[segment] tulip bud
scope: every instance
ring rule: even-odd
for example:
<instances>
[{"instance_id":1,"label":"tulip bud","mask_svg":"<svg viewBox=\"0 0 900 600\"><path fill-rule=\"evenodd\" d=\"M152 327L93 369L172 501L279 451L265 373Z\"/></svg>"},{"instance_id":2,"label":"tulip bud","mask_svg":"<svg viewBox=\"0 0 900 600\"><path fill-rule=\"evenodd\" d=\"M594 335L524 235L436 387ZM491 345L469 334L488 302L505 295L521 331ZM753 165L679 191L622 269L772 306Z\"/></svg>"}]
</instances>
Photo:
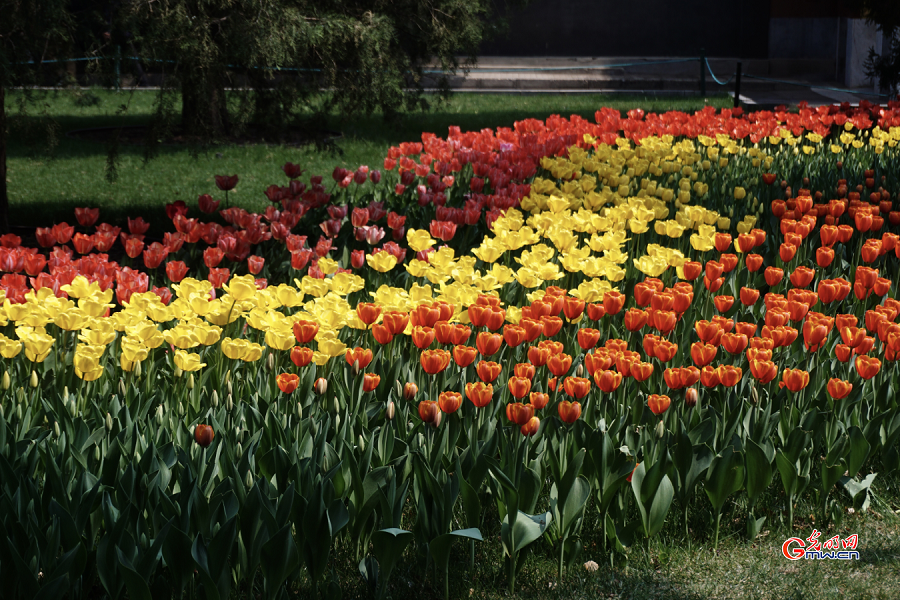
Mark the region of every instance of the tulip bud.
<instances>
[{"instance_id":1,"label":"tulip bud","mask_svg":"<svg viewBox=\"0 0 900 600\"><path fill-rule=\"evenodd\" d=\"M142 548L146 550L149 544L147 539L146 534L142 533L141 535L140 542Z\"/></svg>"},{"instance_id":2,"label":"tulip bud","mask_svg":"<svg viewBox=\"0 0 900 600\"><path fill-rule=\"evenodd\" d=\"M434 419L431 424L432 424L435 429L439 427L440 423L441 422L443 413L439 411L438 411Z\"/></svg>"},{"instance_id":3,"label":"tulip bud","mask_svg":"<svg viewBox=\"0 0 900 600\"><path fill-rule=\"evenodd\" d=\"M229 393L227 397L226 403L226 407L229 413L232 411L234 407L233 398L231 393Z\"/></svg>"},{"instance_id":4,"label":"tulip bud","mask_svg":"<svg viewBox=\"0 0 900 600\"><path fill-rule=\"evenodd\" d=\"M20 403L16 408L16 415L19 421L21 421L23 417L22 406Z\"/></svg>"},{"instance_id":5,"label":"tulip bud","mask_svg":"<svg viewBox=\"0 0 900 600\"><path fill-rule=\"evenodd\" d=\"M187 387L189 390L193 390L195 385L195 381L192 372L189 377Z\"/></svg>"},{"instance_id":6,"label":"tulip bud","mask_svg":"<svg viewBox=\"0 0 900 600\"><path fill-rule=\"evenodd\" d=\"M414 425L412 422L408 422L407 427L408 431L412 431L414 427Z\"/></svg>"},{"instance_id":7,"label":"tulip bud","mask_svg":"<svg viewBox=\"0 0 900 600\"><path fill-rule=\"evenodd\" d=\"M358 446L361 453L365 453L365 441L362 435L360 435L362 434L358 435Z\"/></svg>"},{"instance_id":8,"label":"tulip bud","mask_svg":"<svg viewBox=\"0 0 900 600\"><path fill-rule=\"evenodd\" d=\"M119 384L119 390L120 394L123 398L124 399L126 395L126 390L127 392L124 382L124 380L120 379Z\"/></svg>"},{"instance_id":9,"label":"tulip bud","mask_svg":"<svg viewBox=\"0 0 900 600\"><path fill-rule=\"evenodd\" d=\"M141 361L136 361L135 365L133 370L135 377L141 378L142 372Z\"/></svg>"},{"instance_id":10,"label":"tulip bud","mask_svg":"<svg viewBox=\"0 0 900 600\"><path fill-rule=\"evenodd\" d=\"M157 408L156 414L158 423L161 427L163 425L164 421L164 411L163 406L161 403Z\"/></svg>"},{"instance_id":11,"label":"tulip bud","mask_svg":"<svg viewBox=\"0 0 900 600\"><path fill-rule=\"evenodd\" d=\"M8 371L5 371L2 378L2 389L5 391L9 389L11 385L11 382L10 377Z\"/></svg>"},{"instance_id":12,"label":"tulip bud","mask_svg":"<svg viewBox=\"0 0 900 600\"><path fill-rule=\"evenodd\" d=\"M698 392L696 388L691 387L686 390L685 395L685 405L690 408L693 407L697 404L698 396Z\"/></svg>"},{"instance_id":13,"label":"tulip bud","mask_svg":"<svg viewBox=\"0 0 900 600\"><path fill-rule=\"evenodd\" d=\"M333 402L334 410L336 414L340 412L340 404L336 396L333 400Z\"/></svg>"},{"instance_id":14,"label":"tulip bud","mask_svg":"<svg viewBox=\"0 0 900 600\"><path fill-rule=\"evenodd\" d=\"M101 457L101 453L99 445L95 445L94 455L95 461L100 461Z\"/></svg>"},{"instance_id":15,"label":"tulip bud","mask_svg":"<svg viewBox=\"0 0 900 600\"><path fill-rule=\"evenodd\" d=\"M273 371L274 369L274 353L270 352L268 353L266 366L269 371Z\"/></svg>"},{"instance_id":16,"label":"tulip bud","mask_svg":"<svg viewBox=\"0 0 900 600\"><path fill-rule=\"evenodd\" d=\"M402 395L402 387L399 380L395 380L395 391L398 398Z\"/></svg>"},{"instance_id":17,"label":"tulip bud","mask_svg":"<svg viewBox=\"0 0 900 600\"><path fill-rule=\"evenodd\" d=\"M354 377L358 376L360 372L360 366L358 358L356 361L355 359L352 368L352 372Z\"/></svg>"},{"instance_id":18,"label":"tulip bud","mask_svg":"<svg viewBox=\"0 0 900 600\"><path fill-rule=\"evenodd\" d=\"M326 393L328 388L328 384L326 379L320 377L315 381L314 388L316 395L322 396Z\"/></svg>"},{"instance_id":19,"label":"tulip bud","mask_svg":"<svg viewBox=\"0 0 900 600\"><path fill-rule=\"evenodd\" d=\"M20 404L24 402L25 398L26 397L24 387L20 386L17 391L17 395L18 401Z\"/></svg>"},{"instance_id":20,"label":"tulip bud","mask_svg":"<svg viewBox=\"0 0 900 600\"><path fill-rule=\"evenodd\" d=\"M393 401L389 401L388 404L386 411L386 418L389 420L393 420L393 419L395 415L395 405Z\"/></svg>"},{"instance_id":21,"label":"tulip bud","mask_svg":"<svg viewBox=\"0 0 900 600\"><path fill-rule=\"evenodd\" d=\"M30 384L32 388L37 388L39 384L38 377L35 371L31 372Z\"/></svg>"},{"instance_id":22,"label":"tulip bud","mask_svg":"<svg viewBox=\"0 0 900 600\"><path fill-rule=\"evenodd\" d=\"M113 427L113 420L110 413L107 413L106 418L106 427L108 431L111 431Z\"/></svg>"},{"instance_id":23,"label":"tulip bud","mask_svg":"<svg viewBox=\"0 0 900 600\"><path fill-rule=\"evenodd\" d=\"M282 429L286 429L287 427L287 415L285 412L282 416Z\"/></svg>"},{"instance_id":24,"label":"tulip bud","mask_svg":"<svg viewBox=\"0 0 900 600\"><path fill-rule=\"evenodd\" d=\"M758 398L758 393L755 387L756 386L752 387L751 388L750 392L754 404L758 404L759 399Z\"/></svg>"},{"instance_id":25,"label":"tulip bud","mask_svg":"<svg viewBox=\"0 0 900 600\"><path fill-rule=\"evenodd\" d=\"M656 434L657 438L661 439L664 437L666 429L662 420L660 420L657 425L656 428Z\"/></svg>"},{"instance_id":26,"label":"tulip bud","mask_svg":"<svg viewBox=\"0 0 900 600\"><path fill-rule=\"evenodd\" d=\"M241 443L237 443L235 453L235 459L238 460L241 458L243 450L242 445Z\"/></svg>"},{"instance_id":27,"label":"tulip bud","mask_svg":"<svg viewBox=\"0 0 900 600\"><path fill-rule=\"evenodd\" d=\"M185 411L183 403L180 401L179 400L178 409L178 413L181 417L182 416L185 414Z\"/></svg>"},{"instance_id":28,"label":"tulip bud","mask_svg":"<svg viewBox=\"0 0 900 600\"><path fill-rule=\"evenodd\" d=\"M75 402L73 398L72 400L70 400L68 404L68 408L70 413L70 416L74 418L76 415L77 411L77 407Z\"/></svg>"},{"instance_id":29,"label":"tulip bud","mask_svg":"<svg viewBox=\"0 0 900 600\"><path fill-rule=\"evenodd\" d=\"M404 399L409 402L413 401L418 392L418 388L416 384L411 382L407 382L404 387L403 394Z\"/></svg>"},{"instance_id":30,"label":"tulip bud","mask_svg":"<svg viewBox=\"0 0 900 600\"><path fill-rule=\"evenodd\" d=\"M0 404L0 418L5 418L5 411L2 404Z\"/></svg>"},{"instance_id":31,"label":"tulip bud","mask_svg":"<svg viewBox=\"0 0 900 600\"><path fill-rule=\"evenodd\" d=\"M54 436L57 438L61 437L60 436L60 431L59 422L55 420L53 430L54 428Z\"/></svg>"},{"instance_id":32,"label":"tulip bud","mask_svg":"<svg viewBox=\"0 0 900 600\"><path fill-rule=\"evenodd\" d=\"M226 388L228 393L231 394L233 393L233 386L231 381L229 379L226 384Z\"/></svg>"},{"instance_id":33,"label":"tulip bud","mask_svg":"<svg viewBox=\"0 0 900 600\"><path fill-rule=\"evenodd\" d=\"M183 370L176 366L174 371L174 375L176 378L180 378L183 374Z\"/></svg>"},{"instance_id":34,"label":"tulip bud","mask_svg":"<svg viewBox=\"0 0 900 600\"><path fill-rule=\"evenodd\" d=\"M575 376L578 377L582 377L583 375L584 369L583 364L579 364L576 368L575 372Z\"/></svg>"},{"instance_id":35,"label":"tulip bud","mask_svg":"<svg viewBox=\"0 0 900 600\"><path fill-rule=\"evenodd\" d=\"M248 469L247 475L245 481L245 485L249 491L253 486L253 479L250 471Z\"/></svg>"},{"instance_id":36,"label":"tulip bud","mask_svg":"<svg viewBox=\"0 0 900 600\"><path fill-rule=\"evenodd\" d=\"M232 370L228 370L226 373L225 380L226 385L230 386L231 384L232 374Z\"/></svg>"},{"instance_id":37,"label":"tulip bud","mask_svg":"<svg viewBox=\"0 0 900 600\"><path fill-rule=\"evenodd\" d=\"M212 404L214 408L217 408L219 404L219 399L218 394L216 390L213 390L213 391L211 395L212 400Z\"/></svg>"},{"instance_id":38,"label":"tulip bud","mask_svg":"<svg viewBox=\"0 0 900 600\"><path fill-rule=\"evenodd\" d=\"M341 419L340 414L337 414L335 418L335 431L338 431L340 427Z\"/></svg>"},{"instance_id":39,"label":"tulip bud","mask_svg":"<svg viewBox=\"0 0 900 600\"><path fill-rule=\"evenodd\" d=\"M296 409L298 420L302 419L303 413L302 405L299 401L297 404L297 411Z\"/></svg>"}]
</instances>

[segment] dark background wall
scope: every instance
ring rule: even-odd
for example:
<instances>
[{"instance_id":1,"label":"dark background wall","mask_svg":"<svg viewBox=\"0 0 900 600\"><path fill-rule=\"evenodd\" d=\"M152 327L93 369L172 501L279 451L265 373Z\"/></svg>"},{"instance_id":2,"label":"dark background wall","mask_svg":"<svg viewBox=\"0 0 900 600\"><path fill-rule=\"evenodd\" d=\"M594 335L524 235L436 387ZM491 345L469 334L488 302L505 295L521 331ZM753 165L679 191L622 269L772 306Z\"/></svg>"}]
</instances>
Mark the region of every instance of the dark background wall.
<instances>
[{"instance_id":1,"label":"dark background wall","mask_svg":"<svg viewBox=\"0 0 900 600\"><path fill-rule=\"evenodd\" d=\"M532 0L526 7L508 12L509 32L481 46L483 56L639 56L694 57L704 48L709 57L764 58L819 58L835 56L840 36L840 18L859 18L858 2L850 0Z\"/></svg>"}]
</instances>

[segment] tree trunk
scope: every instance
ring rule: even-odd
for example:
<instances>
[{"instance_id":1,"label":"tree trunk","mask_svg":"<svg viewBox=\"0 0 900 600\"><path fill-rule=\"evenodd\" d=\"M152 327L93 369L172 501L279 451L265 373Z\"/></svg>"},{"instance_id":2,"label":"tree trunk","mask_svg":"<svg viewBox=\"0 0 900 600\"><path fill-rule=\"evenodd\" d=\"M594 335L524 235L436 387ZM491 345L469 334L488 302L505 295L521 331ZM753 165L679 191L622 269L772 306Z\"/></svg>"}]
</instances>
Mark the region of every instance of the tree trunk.
<instances>
[{"instance_id":1,"label":"tree trunk","mask_svg":"<svg viewBox=\"0 0 900 600\"><path fill-rule=\"evenodd\" d=\"M5 88L0 84L0 232L5 233L9 231L8 209L7 168L7 143L8 139L6 118L5 101Z\"/></svg>"},{"instance_id":2,"label":"tree trunk","mask_svg":"<svg viewBox=\"0 0 900 600\"><path fill-rule=\"evenodd\" d=\"M188 136L197 137L204 141L226 137L230 132L230 120L228 116L224 87L221 83L224 78L207 69L199 69L182 78L182 126L184 131Z\"/></svg>"}]
</instances>

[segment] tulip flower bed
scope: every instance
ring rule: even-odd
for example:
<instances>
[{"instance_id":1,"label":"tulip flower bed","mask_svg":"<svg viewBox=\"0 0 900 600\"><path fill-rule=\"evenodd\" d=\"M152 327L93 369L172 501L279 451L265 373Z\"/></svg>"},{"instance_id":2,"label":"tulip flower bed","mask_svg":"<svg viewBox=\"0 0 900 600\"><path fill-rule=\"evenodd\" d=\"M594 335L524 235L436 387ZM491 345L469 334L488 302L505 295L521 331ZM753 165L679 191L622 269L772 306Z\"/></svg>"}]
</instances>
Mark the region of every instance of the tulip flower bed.
<instances>
[{"instance_id":1,"label":"tulip flower bed","mask_svg":"<svg viewBox=\"0 0 900 600\"><path fill-rule=\"evenodd\" d=\"M97 210L76 209L77 228L61 222L35 232L39 248L25 248L13 234L0 238L4 368L0 403L0 563L10 598L38 594L121 597L262 595L278 599L299 588L315 596L334 593L334 547L350 557L377 598L387 594L397 565L414 563L446 597L458 563L472 569L485 533L499 535L503 549L496 558L511 592L529 552L539 545L552 551L560 577L579 557L586 534L599 537L611 557L656 536L667 523L688 536L688 508L703 505L717 545L724 512L740 515L744 535L754 540L771 513L759 505L764 494L780 493L788 528L796 501L814 493L822 522L838 521L845 507L867 508L875 476L900 467L900 413L897 406L900 301L895 299L898 256L900 104L744 114L737 111L652 114L599 110L594 124L578 118L519 122L511 129L432 136L390 149L382 169L334 170L331 184L287 163L288 185L266 188L270 209L258 215L227 204L238 177L216 178L224 197L200 196L201 220L182 202L166 207L174 228L153 241L142 219L128 220L128 232L99 221ZM583 531L588 514L602 532Z\"/></svg>"}]
</instances>

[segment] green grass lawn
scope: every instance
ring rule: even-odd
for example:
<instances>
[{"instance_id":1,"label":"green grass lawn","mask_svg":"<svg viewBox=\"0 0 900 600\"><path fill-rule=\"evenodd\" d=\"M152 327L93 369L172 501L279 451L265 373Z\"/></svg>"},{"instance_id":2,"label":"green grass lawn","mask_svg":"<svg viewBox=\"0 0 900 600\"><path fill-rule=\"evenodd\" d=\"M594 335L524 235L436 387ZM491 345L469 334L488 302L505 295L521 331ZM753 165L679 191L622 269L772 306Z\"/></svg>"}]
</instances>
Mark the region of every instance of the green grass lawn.
<instances>
[{"instance_id":1,"label":"green grass lawn","mask_svg":"<svg viewBox=\"0 0 900 600\"><path fill-rule=\"evenodd\" d=\"M155 221L151 234L159 236L164 225L163 205L180 199L192 204L201 193L222 194L214 187L214 174L239 174L241 181L232 200L249 209L262 209L268 204L262 192L269 185L287 183L280 167L287 161L303 165L308 174L322 174L328 178L337 164L351 169L363 164L380 169L388 147L403 141L420 141L422 131L446 135L450 125L459 125L464 131L513 125L519 119L578 114L592 121L595 110L607 105L624 110L640 107L647 111L696 110L708 103L719 107L730 106L731 99L725 95L711 98L652 98L633 96L569 95L492 95L460 94L428 110L408 114L398 123L387 124L380 114L343 120L334 115L326 127L344 134L338 142L342 155L319 151L312 145L297 147L259 144L218 146L198 154L185 146L162 146L158 157L146 163L142 146L124 146L120 149L117 182L108 184L105 174L109 144L73 139L66 134L74 130L106 126L146 124L150 120L155 91L115 92L95 89L89 92L60 91L48 93L11 132L9 166L10 219L13 225L30 227L46 225L58 220L74 221L73 208L83 206L101 207L101 220L120 224L126 216L142 215ZM57 123L58 144L52 152L48 151L46 123L37 116L41 112ZM8 101L8 110L15 111L18 94L13 92Z\"/></svg>"}]
</instances>

